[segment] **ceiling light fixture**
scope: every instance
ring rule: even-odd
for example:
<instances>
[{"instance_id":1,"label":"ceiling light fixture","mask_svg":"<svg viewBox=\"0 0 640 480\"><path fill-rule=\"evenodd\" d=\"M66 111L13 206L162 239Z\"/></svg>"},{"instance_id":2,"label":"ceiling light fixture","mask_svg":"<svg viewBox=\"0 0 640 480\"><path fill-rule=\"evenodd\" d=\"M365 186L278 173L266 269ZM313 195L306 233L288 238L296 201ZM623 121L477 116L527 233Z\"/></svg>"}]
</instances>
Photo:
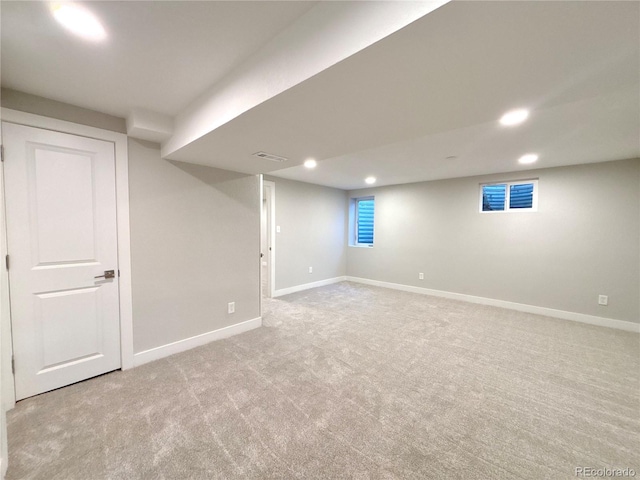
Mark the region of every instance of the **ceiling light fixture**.
<instances>
[{"instance_id":1,"label":"ceiling light fixture","mask_svg":"<svg viewBox=\"0 0 640 480\"><path fill-rule=\"evenodd\" d=\"M316 160L312 159L307 159L306 161L305 159L304 165L306 168L311 169L315 168L317 165L317 164Z\"/></svg>"},{"instance_id":2,"label":"ceiling light fixture","mask_svg":"<svg viewBox=\"0 0 640 480\"><path fill-rule=\"evenodd\" d=\"M54 3L51 8L52 13L56 20L71 32L83 38L93 41L99 41L104 40L107 36L105 29L95 15L85 8L73 3Z\"/></svg>"},{"instance_id":3,"label":"ceiling light fixture","mask_svg":"<svg viewBox=\"0 0 640 480\"><path fill-rule=\"evenodd\" d=\"M374 184L376 182L376 178L372 176L365 178L365 183L370 184Z\"/></svg>"},{"instance_id":4,"label":"ceiling light fixture","mask_svg":"<svg viewBox=\"0 0 640 480\"><path fill-rule=\"evenodd\" d=\"M529 115L529 111L526 109L516 109L518 110L513 110L506 113L500 118L500 123L504 126L512 126L517 125L523 122L527 119Z\"/></svg>"},{"instance_id":5,"label":"ceiling light fixture","mask_svg":"<svg viewBox=\"0 0 640 480\"><path fill-rule=\"evenodd\" d=\"M521 164L530 164L536 162L539 158L537 154L529 153L531 154L526 154L520 157L518 161Z\"/></svg>"}]
</instances>

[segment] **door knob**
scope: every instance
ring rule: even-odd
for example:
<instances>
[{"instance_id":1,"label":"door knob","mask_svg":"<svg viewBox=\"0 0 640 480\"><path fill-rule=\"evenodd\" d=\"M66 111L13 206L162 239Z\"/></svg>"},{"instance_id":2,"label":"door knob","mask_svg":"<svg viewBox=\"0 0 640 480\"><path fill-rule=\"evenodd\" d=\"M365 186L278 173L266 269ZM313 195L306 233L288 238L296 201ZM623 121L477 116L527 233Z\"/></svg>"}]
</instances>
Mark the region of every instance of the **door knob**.
<instances>
[{"instance_id":1,"label":"door knob","mask_svg":"<svg viewBox=\"0 0 640 480\"><path fill-rule=\"evenodd\" d=\"M93 278L106 278L104 279L114 278L115 276L115 271L113 270L105 270L104 273L104 275L96 276Z\"/></svg>"}]
</instances>

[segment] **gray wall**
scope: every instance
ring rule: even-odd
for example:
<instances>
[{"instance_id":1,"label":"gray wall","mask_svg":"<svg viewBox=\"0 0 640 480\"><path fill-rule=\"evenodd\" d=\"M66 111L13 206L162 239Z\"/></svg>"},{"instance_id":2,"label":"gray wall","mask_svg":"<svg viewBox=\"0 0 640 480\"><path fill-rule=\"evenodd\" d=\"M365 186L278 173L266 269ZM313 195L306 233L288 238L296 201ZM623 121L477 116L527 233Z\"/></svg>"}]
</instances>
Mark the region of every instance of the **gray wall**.
<instances>
[{"instance_id":1,"label":"gray wall","mask_svg":"<svg viewBox=\"0 0 640 480\"><path fill-rule=\"evenodd\" d=\"M2 88L0 92L2 107L58 119L121 133L126 133L126 121L122 118L60 102L46 98L6 88Z\"/></svg>"},{"instance_id":2,"label":"gray wall","mask_svg":"<svg viewBox=\"0 0 640 480\"><path fill-rule=\"evenodd\" d=\"M484 297L634 322L639 322L640 256L640 159L632 160L401 185L348 192L350 197L376 195L374 248L348 247L348 275L382 281ZM479 184L484 182L539 178L539 207L537 213L479 213ZM598 306L597 294L609 295L609 306ZM425 280L418 280L418 272L424 272Z\"/></svg>"},{"instance_id":3,"label":"gray wall","mask_svg":"<svg viewBox=\"0 0 640 480\"><path fill-rule=\"evenodd\" d=\"M201 166L169 162L160 158L159 145L129 138L130 219L131 234L134 349L135 353L259 317L259 272L260 205L259 178ZM127 132L124 119L29 94L3 88L1 102L4 107L119 132ZM236 313L227 315L227 304L230 300L236 302ZM3 372L7 367L5 348L2 363ZM8 321L2 321L3 328L9 325Z\"/></svg>"},{"instance_id":4,"label":"gray wall","mask_svg":"<svg viewBox=\"0 0 640 480\"><path fill-rule=\"evenodd\" d=\"M160 158L159 145L129 138L129 162L134 348L135 353L244 321L260 317L259 269L260 207L259 177L240 174L202 166L167 161ZM227 314L227 302L236 302L236 313Z\"/></svg>"},{"instance_id":5,"label":"gray wall","mask_svg":"<svg viewBox=\"0 0 640 480\"><path fill-rule=\"evenodd\" d=\"M346 209L347 193L342 190L300 182L265 176L265 180L273 181L275 185L275 224L281 227L281 233L276 233L275 248L275 286L276 290L346 275ZM307 269L313 266L313 273L309 274Z\"/></svg>"}]
</instances>

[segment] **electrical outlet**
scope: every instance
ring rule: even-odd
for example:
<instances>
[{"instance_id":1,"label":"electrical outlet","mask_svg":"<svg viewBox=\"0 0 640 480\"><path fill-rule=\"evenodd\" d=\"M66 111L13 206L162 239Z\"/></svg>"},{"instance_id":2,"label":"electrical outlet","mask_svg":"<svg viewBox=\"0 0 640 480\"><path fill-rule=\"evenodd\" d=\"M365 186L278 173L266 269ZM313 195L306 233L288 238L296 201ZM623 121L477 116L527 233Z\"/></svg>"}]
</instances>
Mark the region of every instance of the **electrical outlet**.
<instances>
[{"instance_id":1,"label":"electrical outlet","mask_svg":"<svg viewBox=\"0 0 640 480\"><path fill-rule=\"evenodd\" d=\"M235 302L229 302L228 305L228 313L231 314L235 313Z\"/></svg>"},{"instance_id":2,"label":"electrical outlet","mask_svg":"<svg viewBox=\"0 0 640 480\"><path fill-rule=\"evenodd\" d=\"M280 226L276 226L276 233L281 233L281 228Z\"/></svg>"},{"instance_id":3,"label":"electrical outlet","mask_svg":"<svg viewBox=\"0 0 640 480\"><path fill-rule=\"evenodd\" d=\"M308 271L309 271L310 274L314 273L313 272L313 267L310 266Z\"/></svg>"},{"instance_id":4,"label":"electrical outlet","mask_svg":"<svg viewBox=\"0 0 640 480\"><path fill-rule=\"evenodd\" d=\"M598 304L600 305L607 306L608 304L608 296L606 295L599 295L598 298Z\"/></svg>"},{"instance_id":5,"label":"electrical outlet","mask_svg":"<svg viewBox=\"0 0 640 480\"><path fill-rule=\"evenodd\" d=\"M419 273L419 280L424 280L424 273Z\"/></svg>"}]
</instances>

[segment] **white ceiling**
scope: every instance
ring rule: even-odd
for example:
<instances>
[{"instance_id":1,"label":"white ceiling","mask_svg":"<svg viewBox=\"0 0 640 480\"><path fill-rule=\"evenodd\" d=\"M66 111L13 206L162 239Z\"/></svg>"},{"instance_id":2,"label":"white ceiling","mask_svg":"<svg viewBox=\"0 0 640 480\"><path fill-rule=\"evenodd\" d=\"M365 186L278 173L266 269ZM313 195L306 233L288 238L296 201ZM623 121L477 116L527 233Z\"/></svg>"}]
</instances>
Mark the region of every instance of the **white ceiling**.
<instances>
[{"instance_id":1,"label":"white ceiling","mask_svg":"<svg viewBox=\"0 0 640 480\"><path fill-rule=\"evenodd\" d=\"M220 79L285 27L314 6L315 2L266 1L91 1L86 4L100 19L108 34L108 41L99 44L83 41L64 30L49 13L49 2L3 0L1 6L1 44L2 86L126 118L132 108L142 108L174 116L187 104Z\"/></svg>"},{"instance_id":2,"label":"white ceiling","mask_svg":"<svg viewBox=\"0 0 640 480\"><path fill-rule=\"evenodd\" d=\"M250 173L264 173L346 189L362 188L364 176L375 175L380 185L521 170L516 158L528 152L540 153L536 168L640 157L640 2L457 2L448 4L301 83L264 102L171 154L169 158ZM111 34L108 44L99 46L79 42L59 29L52 21L42 2L2 2L2 86L122 116L137 106L173 116L259 49L261 45L315 6L312 2L90 2ZM531 107L530 121L507 130L496 121L508 108ZM257 159L250 154L260 150L290 158L284 165ZM312 172L299 165L309 156L320 162Z\"/></svg>"},{"instance_id":3,"label":"white ceiling","mask_svg":"<svg viewBox=\"0 0 640 480\"><path fill-rule=\"evenodd\" d=\"M536 168L640 157L639 57L639 2L451 2L392 35L268 101L178 151L171 158L252 173L271 171L272 175L347 189L363 188L365 176L375 175L381 185L522 170L516 159L532 151L541 154ZM497 121L503 112L516 107L532 108L530 121L512 129L499 128ZM258 163L250 154L260 150L290 158L288 164ZM320 161L313 172L299 166L282 169L287 164L299 165L309 156ZM444 161L450 154L460 157L454 161Z\"/></svg>"},{"instance_id":4,"label":"white ceiling","mask_svg":"<svg viewBox=\"0 0 640 480\"><path fill-rule=\"evenodd\" d=\"M638 107L640 101L636 87L612 94L594 97L545 109L536 110L526 125L519 128L505 129L496 120L442 132L331 158L322 162L312 171L300 166L277 171L273 175L285 178L331 186L347 190L370 187L363 182L368 175L378 178L377 186L526 170L640 157ZM530 152L536 152L541 157L535 165L521 165L516 162L519 157Z\"/></svg>"}]
</instances>

